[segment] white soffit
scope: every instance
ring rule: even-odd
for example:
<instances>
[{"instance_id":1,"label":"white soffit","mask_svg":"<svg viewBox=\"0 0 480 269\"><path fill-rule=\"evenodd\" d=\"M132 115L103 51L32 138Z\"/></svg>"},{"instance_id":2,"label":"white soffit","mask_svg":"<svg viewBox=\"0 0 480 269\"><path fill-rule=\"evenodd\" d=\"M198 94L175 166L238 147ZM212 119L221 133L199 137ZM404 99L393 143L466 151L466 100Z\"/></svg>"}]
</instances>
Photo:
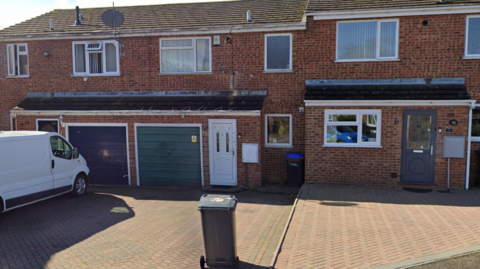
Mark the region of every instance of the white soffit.
<instances>
[{"instance_id":1,"label":"white soffit","mask_svg":"<svg viewBox=\"0 0 480 269\"><path fill-rule=\"evenodd\" d=\"M350 11L339 11L323 12L307 13L306 16L314 16L314 20L322 20L343 19L366 18L390 17L411 16L431 15L454 14L469 14L480 13L480 5L474 5L472 6L455 6L432 8L421 8L399 9L368 10Z\"/></svg>"},{"instance_id":2,"label":"white soffit","mask_svg":"<svg viewBox=\"0 0 480 269\"><path fill-rule=\"evenodd\" d=\"M174 36L181 35L196 36L218 34L243 33L256 32L268 32L291 31L301 31L306 30L306 22L299 22L301 23L279 24L271 24L250 26L234 26L226 28L210 28L188 29L153 30L135 31L123 31L117 32L117 37L134 37L157 36ZM111 39L113 33L83 33L79 34L48 34L42 35L8 36L0 37L0 41L11 42L38 40L53 40L76 39L82 40L95 39Z\"/></svg>"},{"instance_id":3,"label":"white soffit","mask_svg":"<svg viewBox=\"0 0 480 269\"><path fill-rule=\"evenodd\" d=\"M337 100L339 101L331 100L304 100L306 106L364 106L470 106L470 107L474 106L475 102L474 100L420 100L416 101L412 100L375 100L361 101Z\"/></svg>"},{"instance_id":4,"label":"white soffit","mask_svg":"<svg viewBox=\"0 0 480 269\"><path fill-rule=\"evenodd\" d=\"M261 110L244 111L236 110L219 110L215 111L209 110L200 111L186 110L160 110L156 111L134 110L129 111L123 110L101 110L79 111L57 110L20 110L11 110L10 112L15 115L32 116L40 116L38 115L47 116L63 115L76 116L183 116L247 116L261 116Z\"/></svg>"}]
</instances>

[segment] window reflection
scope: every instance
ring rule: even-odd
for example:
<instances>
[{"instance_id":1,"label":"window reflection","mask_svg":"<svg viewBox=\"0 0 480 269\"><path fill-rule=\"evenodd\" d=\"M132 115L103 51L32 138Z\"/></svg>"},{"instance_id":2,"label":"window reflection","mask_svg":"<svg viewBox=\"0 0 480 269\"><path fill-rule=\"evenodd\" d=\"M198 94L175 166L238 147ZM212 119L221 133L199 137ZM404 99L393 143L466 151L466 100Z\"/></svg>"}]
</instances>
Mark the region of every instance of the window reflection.
<instances>
[{"instance_id":1,"label":"window reflection","mask_svg":"<svg viewBox=\"0 0 480 269\"><path fill-rule=\"evenodd\" d=\"M229 149L229 134L227 131L226 136L226 152L230 152Z\"/></svg>"},{"instance_id":2,"label":"window reflection","mask_svg":"<svg viewBox=\"0 0 480 269\"><path fill-rule=\"evenodd\" d=\"M290 117L286 116L285 117L281 116L269 116L268 118L267 116L268 126L267 134L268 136L268 143L281 143L286 144L290 143Z\"/></svg>"}]
</instances>

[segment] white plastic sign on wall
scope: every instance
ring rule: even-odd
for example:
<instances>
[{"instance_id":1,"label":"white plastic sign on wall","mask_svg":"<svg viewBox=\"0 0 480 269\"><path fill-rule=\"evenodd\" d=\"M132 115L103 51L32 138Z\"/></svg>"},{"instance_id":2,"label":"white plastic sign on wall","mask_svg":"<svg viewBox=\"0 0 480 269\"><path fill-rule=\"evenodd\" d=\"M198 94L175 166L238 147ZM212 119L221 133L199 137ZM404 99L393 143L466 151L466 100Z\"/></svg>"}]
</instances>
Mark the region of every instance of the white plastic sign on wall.
<instances>
[{"instance_id":1,"label":"white plastic sign on wall","mask_svg":"<svg viewBox=\"0 0 480 269\"><path fill-rule=\"evenodd\" d=\"M242 162L245 163L258 163L258 143L242 143Z\"/></svg>"},{"instance_id":2,"label":"white plastic sign on wall","mask_svg":"<svg viewBox=\"0 0 480 269\"><path fill-rule=\"evenodd\" d=\"M443 158L464 158L465 148L465 136L444 136L443 151Z\"/></svg>"}]
</instances>

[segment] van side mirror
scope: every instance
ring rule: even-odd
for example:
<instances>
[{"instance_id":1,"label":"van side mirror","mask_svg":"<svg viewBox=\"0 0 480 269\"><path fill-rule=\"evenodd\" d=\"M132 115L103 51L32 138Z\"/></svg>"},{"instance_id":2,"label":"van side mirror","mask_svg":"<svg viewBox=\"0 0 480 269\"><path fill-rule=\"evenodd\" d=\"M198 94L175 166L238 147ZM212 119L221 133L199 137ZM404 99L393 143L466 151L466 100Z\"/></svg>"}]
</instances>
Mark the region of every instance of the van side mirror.
<instances>
[{"instance_id":1,"label":"van side mirror","mask_svg":"<svg viewBox=\"0 0 480 269\"><path fill-rule=\"evenodd\" d=\"M79 153L78 148L74 148L73 151L73 159L78 159L79 157Z\"/></svg>"}]
</instances>

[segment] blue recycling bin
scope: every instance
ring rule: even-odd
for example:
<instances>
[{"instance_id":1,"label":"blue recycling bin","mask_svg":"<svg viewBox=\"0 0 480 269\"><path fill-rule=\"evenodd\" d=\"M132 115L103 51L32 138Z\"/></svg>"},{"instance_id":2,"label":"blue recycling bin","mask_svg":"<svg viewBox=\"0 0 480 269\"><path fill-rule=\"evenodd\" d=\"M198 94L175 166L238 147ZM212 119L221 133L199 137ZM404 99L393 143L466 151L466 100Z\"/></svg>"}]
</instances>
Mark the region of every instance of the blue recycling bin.
<instances>
[{"instance_id":1,"label":"blue recycling bin","mask_svg":"<svg viewBox=\"0 0 480 269\"><path fill-rule=\"evenodd\" d=\"M300 153L288 153L287 155L286 153L287 171L287 185L290 187L301 187L304 182L304 155Z\"/></svg>"}]
</instances>

